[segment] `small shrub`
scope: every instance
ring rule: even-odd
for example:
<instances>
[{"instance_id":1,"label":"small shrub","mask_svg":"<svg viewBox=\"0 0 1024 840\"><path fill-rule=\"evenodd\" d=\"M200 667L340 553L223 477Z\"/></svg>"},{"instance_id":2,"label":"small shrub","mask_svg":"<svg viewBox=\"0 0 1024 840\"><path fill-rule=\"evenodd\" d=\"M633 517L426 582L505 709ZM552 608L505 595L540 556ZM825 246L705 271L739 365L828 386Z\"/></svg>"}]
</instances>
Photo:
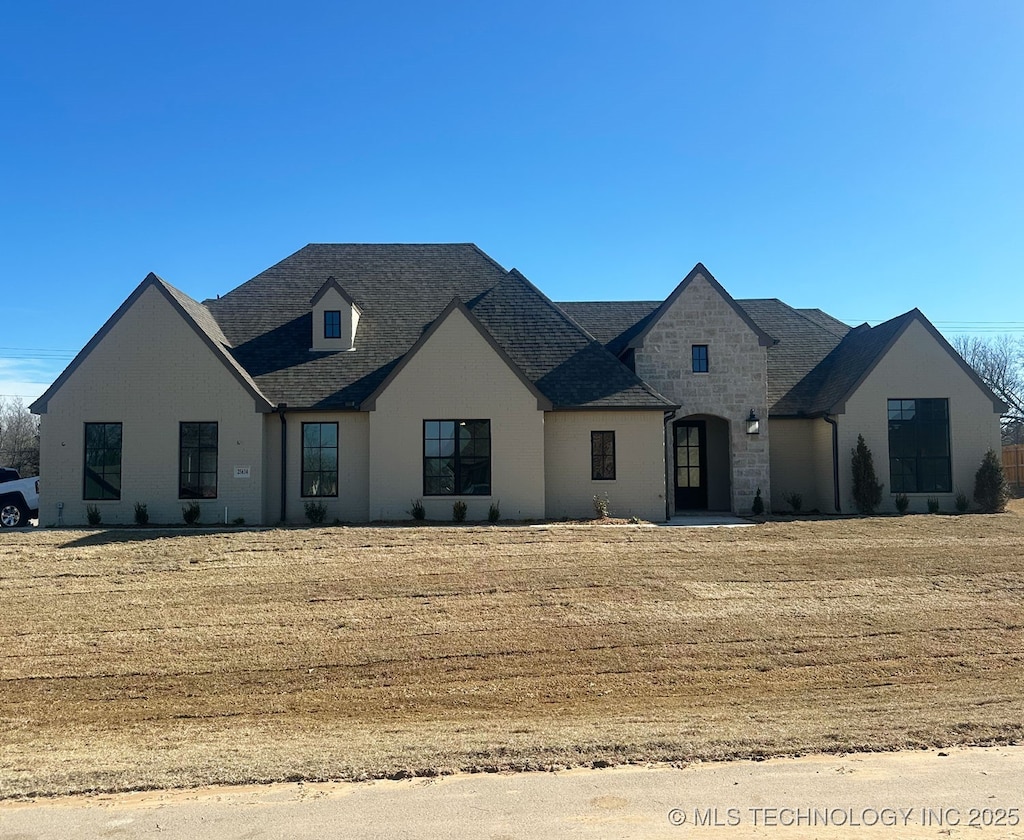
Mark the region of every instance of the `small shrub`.
<instances>
[{"instance_id":1,"label":"small shrub","mask_svg":"<svg viewBox=\"0 0 1024 840\"><path fill-rule=\"evenodd\" d=\"M974 499L984 513L992 513L1005 511L1010 494L1009 488L1006 482L1000 458L994 450L990 449L985 455L975 477Z\"/></svg>"},{"instance_id":2,"label":"small shrub","mask_svg":"<svg viewBox=\"0 0 1024 840\"><path fill-rule=\"evenodd\" d=\"M467 506L465 502L461 500L454 502L452 512L453 510L452 517L454 522L464 522L466 517L467 510Z\"/></svg>"},{"instance_id":3,"label":"small shrub","mask_svg":"<svg viewBox=\"0 0 1024 840\"><path fill-rule=\"evenodd\" d=\"M794 493L785 494L784 499L791 507L794 513L800 513L802 506L802 495L794 492Z\"/></svg>"},{"instance_id":4,"label":"small shrub","mask_svg":"<svg viewBox=\"0 0 1024 840\"><path fill-rule=\"evenodd\" d=\"M136 502L134 508L134 518L137 525L144 526L148 524L149 517L146 503L140 503Z\"/></svg>"},{"instance_id":5,"label":"small shrub","mask_svg":"<svg viewBox=\"0 0 1024 840\"><path fill-rule=\"evenodd\" d=\"M883 485L878 483L873 463L872 453L866 444L862 435L858 435L857 445L852 451L851 463L853 479L853 493L855 505L860 513L866 515L872 514L881 502Z\"/></svg>"},{"instance_id":6,"label":"small shrub","mask_svg":"<svg viewBox=\"0 0 1024 840\"><path fill-rule=\"evenodd\" d=\"M629 518L628 523L632 525L637 525L641 524L641 519L637 516L633 516Z\"/></svg>"},{"instance_id":7,"label":"small shrub","mask_svg":"<svg viewBox=\"0 0 1024 840\"><path fill-rule=\"evenodd\" d=\"M598 495L593 495L593 505L596 517L600 519L607 518L609 515L609 499L607 495L602 496Z\"/></svg>"},{"instance_id":8,"label":"small shrub","mask_svg":"<svg viewBox=\"0 0 1024 840\"><path fill-rule=\"evenodd\" d=\"M969 507L969 501L967 495L962 490L958 490L955 499L955 508L957 512L962 514L967 512Z\"/></svg>"},{"instance_id":9,"label":"small shrub","mask_svg":"<svg viewBox=\"0 0 1024 840\"><path fill-rule=\"evenodd\" d=\"M498 522L501 516L500 511L500 502L492 502L489 507L488 514L488 521L493 524Z\"/></svg>"},{"instance_id":10,"label":"small shrub","mask_svg":"<svg viewBox=\"0 0 1024 840\"><path fill-rule=\"evenodd\" d=\"M764 512L764 502L762 497L760 488L758 487L752 503L752 513L755 515L762 515Z\"/></svg>"},{"instance_id":11,"label":"small shrub","mask_svg":"<svg viewBox=\"0 0 1024 840\"><path fill-rule=\"evenodd\" d=\"M95 505L88 505L86 509L87 522L91 526L98 526L101 524L102 520L101 514L99 508Z\"/></svg>"},{"instance_id":12,"label":"small shrub","mask_svg":"<svg viewBox=\"0 0 1024 840\"><path fill-rule=\"evenodd\" d=\"M422 500L418 499L411 502L411 508L408 512L415 521L422 521L425 519L426 513Z\"/></svg>"},{"instance_id":13,"label":"small shrub","mask_svg":"<svg viewBox=\"0 0 1024 840\"><path fill-rule=\"evenodd\" d=\"M198 523L200 517L201 511L199 504L194 501L182 507L182 514L185 524L192 525Z\"/></svg>"},{"instance_id":14,"label":"small shrub","mask_svg":"<svg viewBox=\"0 0 1024 840\"><path fill-rule=\"evenodd\" d=\"M927 500L927 509L929 514L935 514L939 512L940 505L938 499L934 497L929 497Z\"/></svg>"},{"instance_id":15,"label":"small shrub","mask_svg":"<svg viewBox=\"0 0 1024 840\"><path fill-rule=\"evenodd\" d=\"M245 521L244 517L238 517L232 520L232 524L236 526L241 526L245 525Z\"/></svg>"},{"instance_id":16,"label":"small shrub","mask_svg":"<svg viewBox=\"0 0 1024 840\"><path fill-rule=\"evenodd\" d=\"M325 503L316 501L306 501L304 504L305 515L310 524L319 525L323 523L327 514L327 508Z\"/></svg>"},{"instance_id":17,"label":"small shrub","mask_svg":"<svg viewBox=\"0 0 1024 840\"><path fill-rule=\"evenodd\" d=\"M909 506L909 497L904 493L897 493L894 499L895 506L899 514L902 515L906 513Z\"/></svg>"}]
</instances>

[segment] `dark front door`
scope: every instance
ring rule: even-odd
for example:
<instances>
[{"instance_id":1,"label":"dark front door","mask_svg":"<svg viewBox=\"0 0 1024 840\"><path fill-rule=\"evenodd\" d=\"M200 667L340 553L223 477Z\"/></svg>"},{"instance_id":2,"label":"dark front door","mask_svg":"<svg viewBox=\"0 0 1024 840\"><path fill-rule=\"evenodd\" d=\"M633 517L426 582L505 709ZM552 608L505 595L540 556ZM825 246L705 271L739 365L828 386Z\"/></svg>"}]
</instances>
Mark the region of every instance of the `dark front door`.
<instances>
[{"instance_id":1,"label":"dark front door","mask_svg":"<svg viewBox=\"0 0 1024 840\"><path fill-rule=\"evenodd\" d=\"M675 473L675 506L677 510L706 509L708 505L707 482L707 460L706 427L705 421L680 421L674 425Z\"/></svg>"}]
</instances>

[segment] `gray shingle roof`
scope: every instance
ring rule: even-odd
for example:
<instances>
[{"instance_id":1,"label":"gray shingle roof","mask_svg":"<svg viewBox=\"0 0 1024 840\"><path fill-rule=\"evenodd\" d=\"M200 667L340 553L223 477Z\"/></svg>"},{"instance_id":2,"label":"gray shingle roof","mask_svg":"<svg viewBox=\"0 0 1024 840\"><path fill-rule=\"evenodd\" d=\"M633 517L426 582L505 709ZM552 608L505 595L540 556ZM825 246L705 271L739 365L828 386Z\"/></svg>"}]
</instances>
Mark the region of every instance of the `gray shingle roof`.
<instances>
[{"instance_id":1,"label":"gray shingle roof","mask_svg":"<svg viewBox=\"0 0 1024 840\"><path fill-rule=\"evenodd\" d=\"M615 301L613 302L564 302L556 304L614 354L619 355L634 337L642 331L661 305L663 301Z\"/></svg>"},{"instance_id":2,"label":"gray shingle roof","mask_svg":"<svg viewBox=\"0 0 1024 840\"><path fill-rule=\"evenodd\" d=\"M797 310L777 299L745 299L738 302L748 313L752 319L777 340L776 344L768 348L768 372L767 401L770 414L791 413L796 405L793 401L783 402L792 389L813 371L841 341L850 330L848 326L818 310Z\"/></svg>"},{"instance_id":3,"label":"gray shingle roof","mask_svg":"<svg viewBox=\"0 0 1024 840\"><path fill-rule=\"evenodd\" d=\"M310 244L218 299L203 301L231 347L232 354L273 403L286 402L291 408L352 409L360 405L380 384L454 298L463 302L510 358L555 407L664 408L670 405L567 317L517 271L507 271L473 244L408 245ZM312 320L309 301L332 275L361 310L354 352L311 352Z\"/></svg>"},{"instance_id":4,"label":"gray shingle roof","mask_svg":"<svg viewBox=\"0 0 1024 840\"><path fill-rule=\"evenodd\" d=\"M743 299L736 301L758 328L777 341L767 348L768 368L768 403L771 414L794 413L800 409L800 398L806 400L809 395L805 389L784 403L779 402L820 364L850 330L849 326L816 309L797 310L777 299ZM621 354L633 338L641 332L663 303L655 301L617 301L613 302L573 302L557 304L615 354Z\"/></svg>"}]
</instances>

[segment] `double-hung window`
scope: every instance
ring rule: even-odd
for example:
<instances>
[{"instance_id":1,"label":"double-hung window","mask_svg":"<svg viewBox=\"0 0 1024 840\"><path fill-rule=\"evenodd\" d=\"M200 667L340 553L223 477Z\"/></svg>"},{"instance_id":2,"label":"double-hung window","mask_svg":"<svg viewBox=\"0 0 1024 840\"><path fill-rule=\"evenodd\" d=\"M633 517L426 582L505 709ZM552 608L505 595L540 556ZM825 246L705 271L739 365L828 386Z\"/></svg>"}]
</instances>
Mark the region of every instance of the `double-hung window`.
<instances>
[{"instance_id":1,"label":"double-hung window","mask_svg":"<svg viewBox=\"0 0 1024 840\"><path fill-rule=\"evenodd\" d=\"M615 431L591 431L591 456L592 480L614 480L616 476L615 463Z\"/></svg>"},{"instance_id":2,"label":"double-hung window","mask_svg":"<svg viewBox=\"0 0 1024 840\"><path fill-rule=\"evenodd\" d=\"M328 423L302 423L303 452L302 456L301 495L305 497L336 497L338 493L338 425L335 421Z\"/></svg>"},{"instance_id":3,"label":"double-hung window","mask_svg":"<svg viewBox=\"0 0 1024 840\"><path fill-rule=\"evenodd\" d=\"M210 499L217 498L218 490L218 424L214 422L181 422L180 427L179 460L179 499Z\"/></svg>"},{"instance_id":4,"label":"double-hung window","mask_svg":"<svg viewBox=\"0 0 1024 840\"><path fill-rule=\"evenodd\" d=\"M121 496L122 438L122 423L85 423L85 435L83 500L119 500Z\"/></svg>"},{"instance_id":5,"label":"double-hung window","mask_svg":"<svg viewBox=\"0 0 1024 840\"><path fill-rule=\"evenodd\" d=\"M948 400L943 398L925 399L889 399L887 403L890 471L890 488L893 493L943 493L952 491Z\"/></svg>"},{"instance_id":6,"label":"double-hung window","mask_svg":"<svg viewBox=\"0 0 1024 840\"><path fill-rule=\"evenodd\" d=\"M491 495L491 441L489 420L425 420L423 426L423 453L424 457L423 492L425 496L446 495Z\"/></svg>"}]
</instances>

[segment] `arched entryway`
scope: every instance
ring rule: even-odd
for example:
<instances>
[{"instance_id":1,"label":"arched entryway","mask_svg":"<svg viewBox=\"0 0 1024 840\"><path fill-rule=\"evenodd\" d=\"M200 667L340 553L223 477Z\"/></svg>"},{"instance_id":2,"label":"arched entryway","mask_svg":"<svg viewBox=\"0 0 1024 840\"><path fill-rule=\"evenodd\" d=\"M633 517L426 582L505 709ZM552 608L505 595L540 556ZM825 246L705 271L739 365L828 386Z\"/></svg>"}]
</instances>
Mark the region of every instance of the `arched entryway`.
<instances>
[{"instance_id":1,"label":"arched entryway","mask_svg":"<svg viewBox=\"0 0 1024 840\"><path fill-rule=\"evenodd\" d=\"M673 423L672 450L674 505L676 511L697 510L731 510L730 480L731 472L729 449L729 422L723 418L711 415L694 414L677 420Z\"/></svg>"}]
</instances>

